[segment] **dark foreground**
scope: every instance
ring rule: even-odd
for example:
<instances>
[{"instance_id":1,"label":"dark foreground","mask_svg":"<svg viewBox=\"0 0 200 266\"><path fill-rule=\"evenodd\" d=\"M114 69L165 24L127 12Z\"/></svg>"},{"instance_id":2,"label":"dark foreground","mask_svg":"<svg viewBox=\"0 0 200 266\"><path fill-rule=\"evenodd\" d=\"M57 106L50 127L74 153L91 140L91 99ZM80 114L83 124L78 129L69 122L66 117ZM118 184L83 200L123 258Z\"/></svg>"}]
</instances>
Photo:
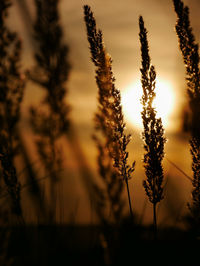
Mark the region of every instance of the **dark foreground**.
<instances>
[{"instance_id":1,"label":"dark foreground","mask_svg":"<svg viewBox=\"0 0 200 266\"><path fill-rule=\"evenodd\" d=\"M142 265L181 266L185 265L194 266L200 265L199 253L200 249L200 241L191 237L188 233L177 229L166 228L159 231L158 240L153 240L153 235L152 228L134 227L127 225L119 228L113 227L103 229L97 226L32 226L9 228L1 228L1 244L0 265L4 266L11 265L23 266L52 265L56 266L63 265L85 265L89 266L102 265Z\"/></svg>"}]
</instances>

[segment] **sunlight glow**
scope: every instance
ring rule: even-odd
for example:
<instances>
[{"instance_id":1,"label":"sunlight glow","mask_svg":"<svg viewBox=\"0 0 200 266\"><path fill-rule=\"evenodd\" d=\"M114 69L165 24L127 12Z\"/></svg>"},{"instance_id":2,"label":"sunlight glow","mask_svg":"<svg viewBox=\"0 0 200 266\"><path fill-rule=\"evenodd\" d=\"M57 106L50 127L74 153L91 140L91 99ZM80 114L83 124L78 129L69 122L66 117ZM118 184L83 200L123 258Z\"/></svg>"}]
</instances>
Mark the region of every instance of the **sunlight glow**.
<instances>
[{"instance_id":1,"label":"sunlight glow","mask_svg":"<svg viewBox=\"0 0 200 266\"><path fill-rule=\"evenodd\" d=\"M135 126L141 128L143 127L142 122L141 116L142 106L140 100L142 96L142 87L140 81L138 81L126 88L124 92L122 92L122 101L123 109L125 116L126 119ZM154 101L154 106L156 109L157 113L157 117L161 117L162 119L163 125L165 129L169 127L170 127L170 117L173 111L174 107L174 94L172 86L170 83L163 80L157 80L156 85L156 97Z\"/></svg>"}]
</instances>

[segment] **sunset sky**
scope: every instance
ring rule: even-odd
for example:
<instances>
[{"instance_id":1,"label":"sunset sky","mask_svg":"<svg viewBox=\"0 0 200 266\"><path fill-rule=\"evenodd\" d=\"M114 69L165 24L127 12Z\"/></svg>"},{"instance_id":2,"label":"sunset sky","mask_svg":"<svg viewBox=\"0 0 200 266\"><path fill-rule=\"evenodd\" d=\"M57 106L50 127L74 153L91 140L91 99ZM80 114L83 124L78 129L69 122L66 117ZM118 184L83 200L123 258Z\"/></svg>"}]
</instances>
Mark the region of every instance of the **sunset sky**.
<instances>
[{"instance_id":1,"label":"sunset sky","mask_svg":"<svg viewBox=\"0 0 200 266\"><path fill-rule=\"evenodd\" d=\"M91 135L93 131L93 119L97 104L97 88L94 75L94 67L90 59L90 55L83 15L83 5L88 4L94 13L98 26L103 32L104 42L107 50L113 60L113 70L116 81L116 87L120 89L124 106L128 100L128 105L123 107L128 130L133 136L133 140L130 145L130 159L137 159L137 168L131 183L133 187L134 201L138 202L136 208L140 213L146 197L141 184L144 176L142 168L142 158L143 150L140 136L142 129L138 126L140 122L136 119L140 119L138 110L140 94L137 90L141 90L140 83L140 51L138 17L142 14L148 34L151 62L155 66L160 86L159 90L169 90L169 94L164 94L164 100L161 106L170 107L167 112L166 133L168 140L166 147L167 157L188 174L191 175L188 138L179 137L180 132L182 112L186 98L185 70L182 59L175 30L176 17L171 0L72 0L60 0L60 6L61 24L63 28L65 42L69 47L69 57L71 65L71 71L68 86L68 101L72 107L71 116L76 128L85 153L94 169L95 159L95 147L91 139ZM14 6L10 9L9 26L20 34L24 46L22 66L29 69L34 64L33 57L35 42L32 37L31 26L34 19L34 9L33 0L14 0ZM190 185L188 180L176 169L165 159L165 175L173 177L173 181L169 185L176 187L181 183L181 192L177 194L177 206L173 208L175 212L187 203L190 199ZM200 0L184 0L185 5L189 5L191 22L197 42L200 42L200 22L199 18L200 6ZM37 103L41 95L40 89L28 83L23 107L24 115L31 104ZM79 202L78 221L83 222L88 222L82 215L81 206L88 203ZM73 207L78 202L73 198ZM135 114L131 117L130 109ZM83 193L76 197L82 197Z\"/></svg>"},{"instance_id":2,"label":"sunset sky","mask_svg":"<svg viewBox=\"0 0 200 266\"><path fill-rule=\"evenodd\" d=\"M171 88L174 103L172 107L176 112L171 113L169 129L176 128L179 123L177 119L180 114L181 105L185 97L185 91L184 68L178 46L176 34L174 29L176 18L171 0L134 0L116 1L112 0L106 1L79 1L81 0L72 1L60 0L60 6L61 23L64 33L64 39L70 50L70 60L72 67L69 83L69 98L73 108L72 113L75 119L81 116L83 122L88 121L89 115L92 120L92 114L95 110L96 106L96 99L97 91L94 76L94 68L90 60L90 57L83 18L83 5L86 4L90 5L95 15L98 27L103 31L105 45L113 60L113 71L116 78L116 86L122 91L122 97L129 87L133 87L140 82L140 45L138 35L139 32L138 21L139 14L143 16L148 33L151 59L157 71L157 78L163 83L167 83ZM16 5L13 8L10 18L10 26L18 31L24 43L24 65L29 67L32 63L33 48L35 44L31 34L31 22L34 18L34 8L33 1L19 0L15 0ZM198 16L200 5L199 0L185 1L190 6L191 21L197 41L200 33ZM20 2L26 4L24 11ZM90 110L88 110L88 100L90 103Z\"/></svg>"}]
</instances>

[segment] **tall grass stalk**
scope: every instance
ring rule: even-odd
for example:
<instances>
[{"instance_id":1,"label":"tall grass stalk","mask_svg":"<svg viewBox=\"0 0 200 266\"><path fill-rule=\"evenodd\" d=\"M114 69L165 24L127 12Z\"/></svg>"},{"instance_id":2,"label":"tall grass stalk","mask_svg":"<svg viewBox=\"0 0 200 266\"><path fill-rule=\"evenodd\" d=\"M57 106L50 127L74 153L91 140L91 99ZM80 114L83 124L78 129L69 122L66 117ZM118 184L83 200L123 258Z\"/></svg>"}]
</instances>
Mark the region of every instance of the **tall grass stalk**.
<instances>
[{"instance_id":1,"label":"tall grass stalk","mask_svg":"<svg viewBox=\"0 0 200 266\"><path fill-rule=\"evenodd\" d=\"M61 135L67 131L69 127L69 112L70 108L65 99L67 93L66 82L69 75L70 65L68 61L68 47L63 42L63 36L62 29L60 25L58 9L59 0L35 0L36 10L36 20L34 26L34 32L35 38L38 44L38 49L35 54L36 66L30 74L30 78L46 92L41 107L31 107L31 123L37 136L36 144L40 158L45 168L46 173L50 175L51 203L53 209L52 212L55 212L55 190L58 179L57 173L62 166L62 152L57 142Z\"/></svg>"},{"instance_id":2,"label":"tall grass stalk","mask_svg":"<svg viewBox=\"0 0 200 266\"><path fill-rule=\"evenodd\" d=\"M186 74L187 90L191 114L190 129L191 133L190 146L190 150L192 157L192 166L193 176L192 183L193 187L192 194L192 204L189 205L190 210L194 220L198 228L200 224L200 80L199 57L199 47L195 40L195 37L193 33L193 30L190 24L189 12L189 8L184 5L183 1L179 0L173 0L174 8L177 15L176 30L179 42L179 45L182 55L186 70Z\"/></svg>"},{"instance_id":3,"label":"tall grass stalk","mask_svg":"<svg viewBox=\"0 0 200 266\"><path fill-rule=\"evenodd\" d=\"M144 157L144 166L147 179L143 181L143 185L150 202L153 204L153 210L154 232L154 237L157 238L157 214L156 209L157 205L163 198L163 172L162 161L164 157L164 145L166 141L164 135L164 131L161 119L156 117L156 111L154 106L153 108L153 102L156 95L155 91L156 81L156 72L154 67L151 63L151 59L149 55L149 49L147 37L147 33L142 16L139 16L139 24L140 32L139 34L141 46L141 58L142 66L140 70L141 72L141 80L143 91L143 95L141 101L143 106L143 110L141 113L143 122L144 130L142 135L144 143L144 148L145 152Z\"/></svg>"},{"instance_id":4,"label":"tall grass stalk","mask_svg":"<svg viewBox=\"0 0 200 266\"><path fill-rule=\"evenodd\" d=\"M2 0L0 6L0 92L0 128L1 126L0 135L0 156L1 168L4 181L11 199L12 211L15 214L19 217L21 221L23 220L20 195L20 182L18 178L14 161L15 157L18 152L18 148L19 144L16 132L17 124L20 118L20 108L23 97L25 82L25 77L20 70L21 48L21 42L17 34L9 30L6 24L6 18L8 14L8 9L12 2L8 0Z\"/></svg>"},{"instance_id":5,"label":"tall grass stalk","mask_svg":"<svg viewBox=\"0 0 200 266\"><path fill-rule=\"evenodd\" d=\"M116 205L116 197L121 189L120 179L125 181L126 185L130 211L130 215L133 216L128 181L130 179L135 167L135 162L130 166L128 163L128 157L127 146L132 136L125 134L125 124L122 109L120 91L115 86L115 79L112 70L112 61L110 56L106 50L103 41L102 32L96 28L96 22L90 7L86 5L84 8L85 20L87 31L88 41L90 45L91 59L96 68L96 81L98 88L98 109L95 116L95 140L97 144L99 152L99 158L98 156L101 176L107 184L108 172L112 172L112 178L109 183L115 194L113 199L111 198L112 203ZM113 163L112 164L102 165L106 158ZM110 167L114 166L113 169Z\"/></svg>"},{"instance_id":6,"label":"tall grass stalk","mask_svg":"<svg viewBox=\"0 0 200 266\"><path fill-rule=\"evenodd\" d=\"M31 121L35 132L37 136L37 145L40 157L44 164L47 174L52 176L51 180L57 181L58 174L60 166L56 161L59 162L59 159L63 159L62 154L59 155L59 150L57 146L57 141L61 135L65 136L73 157L74 154L81 175L88 192L95 202L97 207L95 190L93 188L94 182L92 174L86 157L83 151L77 135L77 131L69 117L70 111L70 107L66 98L68 90L67 83L70 72L71 66L68 59L68 46L63 43L63 33L60 23L58 9L60 0L53 1L43 0L35 0L36 8L36 20L34 26L35 33L34 35L35 39L38 44L38 49L35 54L36 66L30 74L30 79L38 85L42 87L46 94L46 96L41 103L42 108L35 107L31 108ZM53 155L51 158L48 154Z\"/></svg>"}]
</instances>

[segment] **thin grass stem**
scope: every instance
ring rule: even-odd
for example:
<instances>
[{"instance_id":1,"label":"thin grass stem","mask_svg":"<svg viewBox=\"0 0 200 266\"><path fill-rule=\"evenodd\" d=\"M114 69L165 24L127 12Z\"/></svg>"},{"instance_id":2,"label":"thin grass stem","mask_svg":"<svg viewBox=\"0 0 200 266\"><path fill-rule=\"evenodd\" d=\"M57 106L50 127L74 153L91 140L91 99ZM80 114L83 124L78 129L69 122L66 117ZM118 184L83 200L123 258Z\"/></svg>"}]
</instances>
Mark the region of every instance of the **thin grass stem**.
<instances>
[{"instance_id":1,"label":"thin grass stem","mask_svg":"<svg viewBox=\"0 0 200 266\"><path fill-rule=\"evenodd\" d=\"M126 185L128 198L129 205L130 215L132 219L133 217L133 211L131 201L129 187L128 180L126 179L125 181Z\"/></svg>"},{"instance_id":2,"label":"thin grass stem","mask_svg":"<svg viewBox=\"0 0 200 266\"><path fill-rule=\"evenodd\" d=\"M157 216L156 207L156 203L154 203L153 206L153 214L154 228L154 240L157 240Z\"/></svg>"},{"instance_id":3,"label":"thin grass stem","mask_svg":"<svg viewBox=\"0 0 200 266\"><path fill-rule=\"evenodd\" d=\"M180 172L189 180L192 182L192 178L189 176L179 167L173 162L167 158L166 158L168 162L172 165Z\"/></svg>"}]
</instances>

